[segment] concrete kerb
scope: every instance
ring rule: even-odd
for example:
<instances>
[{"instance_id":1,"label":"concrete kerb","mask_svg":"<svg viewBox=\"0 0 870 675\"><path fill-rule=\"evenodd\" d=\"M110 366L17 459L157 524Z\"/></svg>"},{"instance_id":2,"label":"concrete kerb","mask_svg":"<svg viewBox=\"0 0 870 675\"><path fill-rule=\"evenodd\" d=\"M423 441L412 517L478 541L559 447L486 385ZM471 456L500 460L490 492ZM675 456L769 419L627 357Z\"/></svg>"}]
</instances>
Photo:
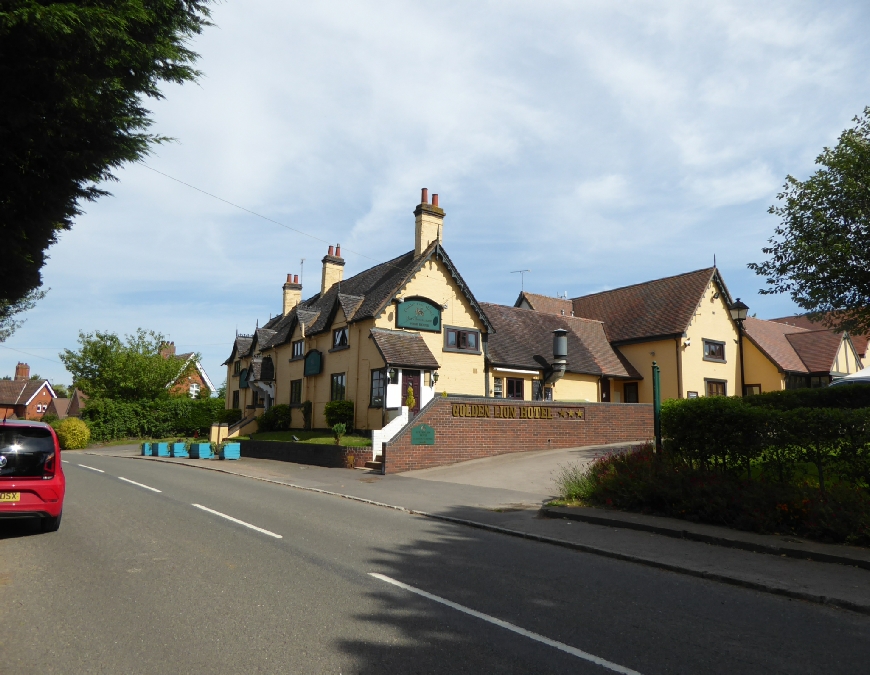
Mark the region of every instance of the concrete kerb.
<instances>
[{"instance_id":1,"label":"concrete kerb","mask_svg":"<svg viewBox=\"0 0 870 675\"><path fill-rule=\"evenodd\" d=\"M845 609L870 616L870 605L864 605L846 600L773 586L726 575L699 570L622 553L606 549L475 521L421 511L346 494L228 470L215 466L207 466L152 457L114 455L123 459L137 459L167 463L220 472L310 492L336 497L419 516L557 546L595 555L637 564L771 594Z\"/></svg>"},{"instance_id":2,"label":"concrete kerb","mask_svg":"<svg viewBox=\"0 0 870 675\"><path fill-rule=\"evenodd\" d=\"M837 555L816 551L780 546L775 546L694 532L690 530L657 526L651 524L634 522L612 517L593 515L574 511L564 507L541 507L541 515L548 518L573 520L592 524L650 532L667 537L683 539L730 548L745 550L751 552L790 557L818 562L841 564L870 570L870 560Z\"/></svg>"}]
</instances>

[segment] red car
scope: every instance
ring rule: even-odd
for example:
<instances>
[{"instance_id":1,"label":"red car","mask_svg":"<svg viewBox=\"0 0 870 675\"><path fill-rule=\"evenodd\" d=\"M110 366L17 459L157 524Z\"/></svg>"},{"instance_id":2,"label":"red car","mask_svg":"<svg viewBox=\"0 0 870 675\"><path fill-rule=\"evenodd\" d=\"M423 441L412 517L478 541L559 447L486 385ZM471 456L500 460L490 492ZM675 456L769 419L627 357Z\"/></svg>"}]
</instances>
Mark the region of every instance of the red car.
<instances>
[{"instance_id":1,"label":"red car","mask_svg":"<svg viewBox=\"0 0 870 675\"><path fill-rule=\"evenodd\" d=\"M0 518L40 517L43 532L55 532L60 525L65 491L65 478L61 467L60 450L56 434L50 426L41 422L20 420L0 420Z\"/></svg>"}]
</instances>

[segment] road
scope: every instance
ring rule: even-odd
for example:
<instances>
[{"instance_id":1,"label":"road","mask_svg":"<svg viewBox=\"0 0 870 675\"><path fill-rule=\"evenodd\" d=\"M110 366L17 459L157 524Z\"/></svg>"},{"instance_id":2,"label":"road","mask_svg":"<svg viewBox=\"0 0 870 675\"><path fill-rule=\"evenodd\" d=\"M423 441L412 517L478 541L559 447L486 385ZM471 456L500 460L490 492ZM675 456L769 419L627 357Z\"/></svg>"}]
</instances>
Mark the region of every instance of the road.
<instances>
[{"instance_id":1,"label":"road","mask_svg":"<svg viewBox=\"0 0 870 675\"><path fill-rule=\"evenodd\" d=\"M155 462L67 453L64 466L69 488L60 532L42 535L29 521L0 523L0 672L16 675L58 673L608 673L864 673L870 660L870 617L425 518L383 508L220 473ZM361 477L348 470L348 481Z\"/></svg>"}]
</instances>

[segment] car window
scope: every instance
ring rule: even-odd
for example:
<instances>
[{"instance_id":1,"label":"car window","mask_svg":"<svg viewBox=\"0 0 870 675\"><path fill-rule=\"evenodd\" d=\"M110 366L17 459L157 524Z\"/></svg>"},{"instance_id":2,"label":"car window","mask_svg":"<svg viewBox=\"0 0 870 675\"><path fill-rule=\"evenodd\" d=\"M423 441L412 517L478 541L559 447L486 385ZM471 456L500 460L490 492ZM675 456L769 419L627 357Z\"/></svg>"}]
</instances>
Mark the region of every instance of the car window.
<instances>
[{"instance_id":1,"label":"car window","mask_svg":"<svg viewBox=\"0 0 870 675\"><path fill-rule=\"evenodd\" d=\"M42 476L44 463L55 451L54 441L50 431L40 427L14 426L1 426L0 431L0 478L15 477Z\"/></svg>"}]
</instances>

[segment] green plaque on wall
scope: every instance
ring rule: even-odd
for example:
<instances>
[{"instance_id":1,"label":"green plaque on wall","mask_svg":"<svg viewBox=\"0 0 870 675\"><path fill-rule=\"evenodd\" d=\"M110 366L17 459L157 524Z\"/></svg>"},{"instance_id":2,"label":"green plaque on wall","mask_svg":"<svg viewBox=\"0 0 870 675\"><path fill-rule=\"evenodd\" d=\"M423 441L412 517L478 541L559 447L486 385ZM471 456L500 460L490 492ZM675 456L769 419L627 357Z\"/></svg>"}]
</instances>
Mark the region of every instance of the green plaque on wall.
<instances>
[{"instance_id":1,"label":"green plaque on wall","mask_svg":"<svg viewBox=\"0 0 870 675\"><path fill-rule=\"evenodd\" d=\"M435 429L427 424L421 424L411 429L411 445L435 445Z\"/></svg>"},{"instance_id":2,"label":"green plaque on wall","mask_svg":"<svg viewBox=\"0 0 870 675\"><path fill-rule=\"evenodd\" d=\"M397 306L396 324L398 328L407 328L418 330L437 332L441 332L441 308L429 302L420 300L407 300Z\"/></svg>"},{"instance_id":3,"label":"green plaque on wall","mask_svg":"<svg viewBox=\"0 0 870 675\"><path fill-rule=\"evenodd\" d=\"M304 365L304 376L310 376L319 375L322 370L322 353L317 350L312 350L305 356Z\"/></svg>"}]
</instances>

